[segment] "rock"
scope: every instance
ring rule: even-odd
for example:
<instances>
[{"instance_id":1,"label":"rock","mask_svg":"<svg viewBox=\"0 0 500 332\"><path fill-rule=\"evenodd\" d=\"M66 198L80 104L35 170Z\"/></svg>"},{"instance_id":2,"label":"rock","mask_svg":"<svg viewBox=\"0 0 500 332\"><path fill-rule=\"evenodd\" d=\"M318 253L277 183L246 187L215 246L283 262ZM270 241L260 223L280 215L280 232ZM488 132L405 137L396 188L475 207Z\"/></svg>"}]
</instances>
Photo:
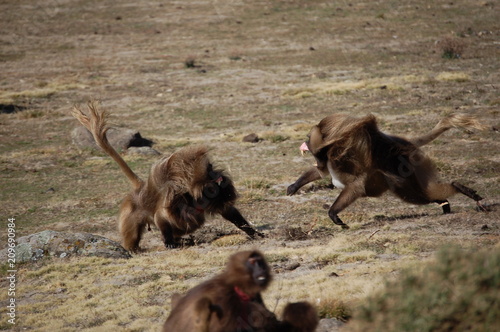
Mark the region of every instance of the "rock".
<instances>
[{"instance_id":1,"label":"rock","mask_svg":"<svg viewBox=\"0 0 500 332\"><path fill-rule=\"evenodd\" d=\"M285 270L292 271L298 268L299 266L300 268L300 263L296 262L292 262L292 263L285 265L284 268Z\"/></svg>"},{"instance_id":2,"label":"rock","mask_svg":"<svg viewBox=\"0 0 500 332\"><path fill-rule=\"evenodd\" d=\"M131 129L111 127L107 133L108 140L115 150L119 151L124 150L130 147L152 146L153 142L150 140L143 138L139 132ZM73 143L81 148L93 148L98 149L98 148L91 133L87 129L82 126L79 126L74 129L71 134Z\"/></svg>"},{"instance_id":3,"label":"rock","mask_svg":"<svg viewBox=\"0 0 500 332\"><path fill-rule=\"evenodd\" d=\"M255 143L259 142L260 139L257 134L253 133L250 134L245 136L242 140L244 142Z\"/></svg>"},{"instance_id":4,"label":"rock","mask_svg":"<svg viewBox=\"0 0 500 332\"><path fill-rule=\"evenodd\" d=\"M316 332L337 332L346 324L336 319L329 319L325 318L320 320L319 324L316 330Z\"/></svg>"},{"instance_id":5,"label":"rock","mask_svg":"<svg viewBox=\"0 0 500 332\"><path fill-rule=\"evenodd\" d=\"M49 230L18 238L16 248L15 246L16 263L20 263L32 261L36 261L45 257L62 258L73 256L93 256L111 258L130 258L131 256L120 244L104 237L87 233L79 233L59 232ZM7 253L7 249L0 250L0 259L6 262Z\"/></svg>"},{"instance_id":6,"label":"rock","mask_svg":"<svg viewBox=\"0 0 500 332\"><path fill-rule=\"evenodd\" d=\"M0 104L0 114L10 114L25 110L27 108L25 107L20 105L8 104Z\"/></svg>"},{"instance_id":7,"label":"rock","mask_svg":"<svg viewBox=\"0 0 500 332\"><path fill-rule=\"evenodd\" d=\"M161 155L161 153L150 147L146 146L141 146L143 147L129 147L127 150L127 154L136 155L149 155L154 156Z\"/></svg>"}]
</instances>

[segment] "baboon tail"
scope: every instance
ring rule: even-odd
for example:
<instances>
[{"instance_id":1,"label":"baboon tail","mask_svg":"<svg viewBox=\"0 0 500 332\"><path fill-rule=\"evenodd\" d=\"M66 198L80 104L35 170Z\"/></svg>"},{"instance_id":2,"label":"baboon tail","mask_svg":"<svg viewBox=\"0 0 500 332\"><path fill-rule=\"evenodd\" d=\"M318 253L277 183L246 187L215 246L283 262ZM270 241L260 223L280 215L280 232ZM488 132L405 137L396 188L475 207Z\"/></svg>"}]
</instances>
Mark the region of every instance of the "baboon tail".
<instances>
[{"instance_id":1,"label":"baboon tail","mask_svg":"<svg viewBox=\"0 0 500 332\"><path fill-rule=\"evenodd\" d=\"M474 129L483 130L485 129L485 126L478 121L475 117L469 115L463 114L453 114L449 116L444 118L428 133L422 136L416 137L409 140L418 147L428 144L446 131L452 128Z\"/></svg>"},{"instance_id":2,"label":"baboon tail","mask_svg":"<svg viewBox=\"0 0 500 332\"><path fill-rule=\"evenodd\" d=\"M75 105L71 114L86 128L91 132L98 146L102 149L117 162L120 168L131 182L135 189L139 188L143 182L132 170L111 145L108 140L106 134L109 128L106 121L108 114L106 111L99 111L96 102L92 101L88 101L88 108L91 116L88 116Z\"/></svg>"}]
</instances>

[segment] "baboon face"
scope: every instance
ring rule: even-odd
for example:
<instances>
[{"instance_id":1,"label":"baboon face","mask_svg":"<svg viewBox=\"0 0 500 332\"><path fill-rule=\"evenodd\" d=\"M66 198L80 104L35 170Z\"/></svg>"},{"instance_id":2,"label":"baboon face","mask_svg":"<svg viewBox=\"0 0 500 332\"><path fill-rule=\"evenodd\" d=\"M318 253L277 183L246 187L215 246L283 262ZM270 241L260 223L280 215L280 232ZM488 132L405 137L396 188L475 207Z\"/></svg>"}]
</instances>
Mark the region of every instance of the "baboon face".
<instances>
[{"instance_id":1,"label":"baboon face","mask_svg":"<svg viewBox=\"0 0 500 332\"><path fill-rule=\"evenodd\" d=\"M236 196L236 192L231 180L224 174L222 170L215 169L211 163L207 164L205 183L202 184L201 196L195 200L195 206L211 212L216 212L224 209L227 203L235 202Z\"/></svg>"},{"instance_id":2,"label":"baboon face","mask_svg":"<svg viewBox=\"0 0 500 332\"><path fill-rule=\"evenodd\" d=\"M224 177L222 171L218 170L214 170L213 166L210 162L207 167L207 181L203 189L203 196L209 198L213 198L217 195L219 191L218 187L221 187L223 182L226 180L227 183L227 178Z\"/></svg>"},{"instance_id":3,"label":"baboon face","mask_svg":"<svg viewBox=\"0 0 500 332\"><path fill-rule=\"evenodd\" d=\"M203 184L202 195L201 200L210 200L217 199L217 197L220 193L220 187L223 181L224 181L224 177L221 170L214 170L213 166L210 162L207 166L205 183Z\"/></svg>"},{"instance_id":4,"label":"baboon face","mask_svg":"<svg viewBox=\"0 0 500 332\"><path fill-rule=\"evenodd\" d=\"M261 287L266 287L270 280L270 276L269 269L264 259L261 255L257 253L253 253L247 260L245 264L247 269L253 280L255 284Z\"/></svg>"}]
</instances>

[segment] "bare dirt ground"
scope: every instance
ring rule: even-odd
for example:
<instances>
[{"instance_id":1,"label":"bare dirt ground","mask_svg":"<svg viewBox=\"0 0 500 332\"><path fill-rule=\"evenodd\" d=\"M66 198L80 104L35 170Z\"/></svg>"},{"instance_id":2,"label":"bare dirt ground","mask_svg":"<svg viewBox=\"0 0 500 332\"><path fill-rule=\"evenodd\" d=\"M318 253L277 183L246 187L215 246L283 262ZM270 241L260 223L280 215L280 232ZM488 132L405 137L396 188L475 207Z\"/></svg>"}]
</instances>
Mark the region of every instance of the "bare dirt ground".
<instances>
[{"instance_id":1,"label":"bare dirt ground","mask_svg":"<svg viewBox=\"0 0 500 332\"><path fill-rule=\"evenodd\" d=\"M156 229L147 234L142 243L145 252L125 261L90 258L51 260L18 266L16 326L6 323L5 314L8 297L2 280L0 329L50 331L157 331L170 311L170 294L185 290L220 271L230 253L247 248L260 248L267 256L275 272L275 281L264 297L270 308L278 313L287 301L308 300L320 306L325 303L350 311L405 266L419 264L444 245L453 244L466 248L486 247L500 251L499 191L499 60L500 34L497 4L493 1L310 1L86 1L54 0L42 1L0 1L0 86L1 248L5 248L7 219L15 216L17 237L48 229L99 234L118 241L116 219L119 203L130 186L115 164L101 152L76 149L69 134L78 123L70 115L71 106L96 98L111 114L111 124L140 130L142 136L155 141L154 148L166 155L187 144L207 144L212 150L213 159L231 173L241 196L237 206L254 225L268 236L260 241L247 241L233 226L216 217L194 236L199 244L179 250L165 250ZM376 199L360 199L340 215L352 228L344 231L331 223L322 205L332 203L339 191L329 189L327 179L288 198L285 189L313 162L311 156L301 157L298 149L313 124L335 111L359 115L374 113L383 131L408 136L427 132L445 115L458 111L476 115L489 128L483 132L449 131L423 149L434 158L445 181L457 180L477 190L492 211L477 212L473 201L460 194L450 199L453 214L443 216L438 206L412 206L389 195ZM144 178L155 157L125 155L126 160ZM254 144L241 142L242 136L254 132L264 139ZM443 58L446 44L456 51Z\"/></svg>"}]
</instances>

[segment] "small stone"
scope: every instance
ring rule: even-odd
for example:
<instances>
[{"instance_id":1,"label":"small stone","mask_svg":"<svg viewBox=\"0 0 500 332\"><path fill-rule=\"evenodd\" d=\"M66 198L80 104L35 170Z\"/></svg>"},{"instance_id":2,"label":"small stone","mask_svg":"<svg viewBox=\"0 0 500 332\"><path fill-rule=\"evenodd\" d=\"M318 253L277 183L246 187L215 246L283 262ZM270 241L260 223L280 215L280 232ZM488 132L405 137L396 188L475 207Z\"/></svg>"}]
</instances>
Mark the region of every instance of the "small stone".
<instances>
[{"instance_id":1,"label":"small stone","mask_svg":"<svg viewBox=\"0 0 500 332\"><path fill-rule=\"evenodd\" d=\"M252 143L256 143L259 142L260 139L257 134L253 133L252 133L248 135L244 136L242 140L244 142Z\"/></svg>"},{"instance_id":2,"label":"small stone","mask_svg":"<svg viewBox=\"0 0 500 332\"><path fill-rule=\"evenodd\" d=\"M161 155L161 153L154 149L150 147L145 146L143 147L130 147L127 149L127 153L133 155L145 155L156 156Z\"/></svg>"},{"instance_id":3,"label":"small stone","mask_svg":"<svg viewBox=\"0 0 500 332\"><path fill-rule=\"evenodd\" d=\"M325 318L320 320L319 324L316 330L316 332L337 332L346 324L336 319L331 319Z\"/></svg>"}]
</instances>

